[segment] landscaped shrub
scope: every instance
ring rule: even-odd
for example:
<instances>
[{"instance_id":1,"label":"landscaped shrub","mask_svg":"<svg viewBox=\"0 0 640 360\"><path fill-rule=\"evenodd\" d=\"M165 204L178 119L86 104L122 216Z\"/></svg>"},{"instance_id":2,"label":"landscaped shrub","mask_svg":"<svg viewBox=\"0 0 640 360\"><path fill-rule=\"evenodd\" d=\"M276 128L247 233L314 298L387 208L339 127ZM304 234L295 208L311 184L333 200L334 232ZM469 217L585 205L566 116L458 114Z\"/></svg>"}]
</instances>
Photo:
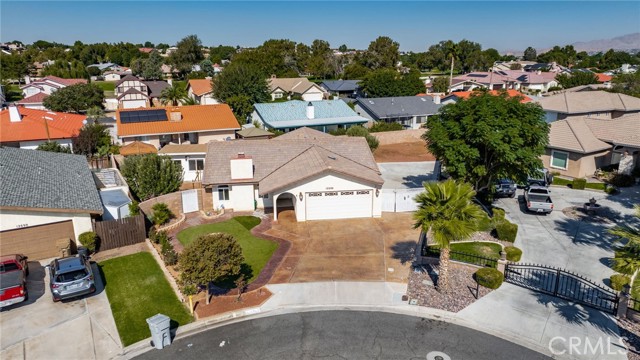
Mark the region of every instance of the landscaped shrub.
<instances>
[{"instance_id":1,"label":"landscaped shrub","mask_svg":"<svg viewBox=\"0 0 640 360\"><path fill-rule=\"evenodd\" d=\"M91 253L95 252L98 240L98 236L95 232L89 231L90 232L85 232L79 235L79 240L82 245L83 246L87 248Z\"/></svg>"},{"instance_id":2,"label":"landscaped shrub","mask_svg":"<svg viewBox=\"0 0 640 360\"><path fill-rule=\"evenodd\" d=\"M493 218L496 220L504 220L505 218L505 210L504 210L500 208L493 208Z\"/></svg>"},{"instance_id":3,"label":"landscaped shrub","mask_svg":"<svg viewBox=\"0 0 640 360\"><path fill-rule=\"evenodd\" d=\"M369 130L370 133L379 132L404 130L404 128L402 124L394 122L390 123L389 123L382 121L376 121L371 127Z\"/></svg>"},{"instance_id":4,"label":"landscaped shrub","mask_svg":"<svg viewBox=\"0 0 640 360\"><path fill-rule=\"evenodd\" d=\"M583 178L578 178L580 179L574 179L572 184L572 188L575 189L584 190L586 186L587 180Z\"/></svg>"},{"instance_id":5,"label":"landscaped shrub","mask_svg":"<svg viewBox=\"0 0 640 360\"><path fill-rule=\"evenodd\" d=\"M483 211L483 216L479 221L478 219L476 227L477 231L491 232L494 228L493 222L491 218L485 213Z\"/></svg>"},{"instance_id":6,"label":"landscaped shrub","mask_svg":"<svg viewBox=\"0 0 640 360\"><path fill-rule=\"evenodd\" d=\"M606 184L604 183L591 182L591 183L588 182L585 187L585 188L592 189L602 190L604 191L606 187Z\"/></svg>"},{"instance_id":7,"label":"landscaped shrub","mask_svg":"<svg viewBox=\"0 0 640 360\"><path fill-rule=\"evenodd\" d=\"M504 220L496 224L496 232L498 239L503 241L514 242L516 238L518 228L518 224L513 224L506 220Z\"/></svg>"},{"instance_id":8,"label":"landscaped shrub","mask_svg":"<svg viewBox=\"0 0 640 360\"><path fill-rule=\"evenodd\" d=\"M635 181L634 176L618 173L616 173L608 180L609 184L613 185L617 187L628 187L634 185Z\"/></svg>"},{"instance_id":9,"label":"landscaped shrub","mask_svg":"<svg viewBox=\"0 0 640 360\"><path fill-rule=\"evenodd\" d=\"M156 239L157 232L155 227L151 227L150 231L149 229L148 237L152 242L157 244L158 242Z\"/></svg>"},{"instance_id":10,"label":"landscaped shrub","mask_svg":"<svg viewBox=\"0 0 640 360\"><path fill-rule=\"evenodd\" d=\"M611 195L615 195L619 193L619 190L614 186L606 186L605 189L604 189L607 194Z\"/></svg>"},{"instance_id":11,"label":"landscaped shrub","mask_svg":"<svg viewBox=\"0 0 640 360\"><path fill-rule=\"evenodd\" d=\"M164 231L160 231L155 233L154 239L152 239L153 242L157 244L160 244L161 246L167 242L168 242L168 236L166 232Z\"/></svg>"},{"instance_id":12,"label":"landscaped shrub","mask_svg":"<svg viewBox=\"0 0 640 360\"><path fill-rule=\"evenodd\" d=\"M475 281L480 285L492 289L496 289L500 287L504 279L503 274L498 270L494 268L483 268L476 271L474 275Z\"/></svg>"},{"instance_id":13,"label":"landscaped shrub","mask_svg":"<svg viewBox=\"0 0 640 360\"><path fill-rule=\"evenodd\" d=\"M630 283L630 277L626 275L620 274L615 274L610 276L610 287L615 290L617 291L621 291L625 285L629 285Z\"/></svg>"},{"instance_id":14,"label":"landscaped shrub","mask_svg":"<svg viewBox=\"0 0 640 360\"><path fill-rule=\"evenodd\" d=\"M516 247L512 246L508 246L504 248L504 250L506 254L506 259L509 261L516 262L520 261L522 254L522 250Z\"/></svg>"},{"instance_id":15,"label":"landscaped shrub","mask_svg":"<svg viewBox=\"0 0 640 360\"><path fill-rule=\"evenodd\" d=\"M573 181L559 177L554 176L552 183L553 185L568 186L572 186L573 188Z\"/></svg>"},{"instance_id":16,"label":"landscaped shrub","mask_svg":"<svg viewBox=\"0 0 640 360\"><path fill-rule=\"evenodd\" d=\"M165 203L157 203L152 206L153 214L153 220L154 224L159 225L164 224L170 220L174 215Z\"/></svg>"},{"instance_id":17,"label":"landscaped shrub","mask_svg":"<svg viewBox=\"0 0 640 360\"><path fill-rule=\"evenodd\" d=\"M140 214L139 202L138 204L138 202L134 200L128 206L130 216L135 216Z\"/></svg>"},{"instance_id":18,"label":"landscaped shrub","mask_svg":"<svg viewBox=\"0 0 640 360\"><path fill-rule=\"evenodd\" d=\"M176 264L178 259L177 253L176 253L172 243L168 237L166 232L161 231L157 233L156 237L161 246L161 254L165 265L171 266Z\"/></svg>"}]
</instances>

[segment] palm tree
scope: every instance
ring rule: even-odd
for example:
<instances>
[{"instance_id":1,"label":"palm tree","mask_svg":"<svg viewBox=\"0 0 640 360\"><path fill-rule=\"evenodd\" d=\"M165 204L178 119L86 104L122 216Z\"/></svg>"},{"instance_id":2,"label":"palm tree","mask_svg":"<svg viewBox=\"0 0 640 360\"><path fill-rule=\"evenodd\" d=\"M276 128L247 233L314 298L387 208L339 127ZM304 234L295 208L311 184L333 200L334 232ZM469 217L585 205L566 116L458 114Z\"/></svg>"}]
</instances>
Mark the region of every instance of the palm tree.
<instances>
[{"instance_id":1,"label":"palm tree","mask_svg":"<svg viewBox=\"0 0 640 360\"><path fill-rule=\"evenodd\" d=\"M613 269L624 274L631 275L631 284L633 285L635 279L640 271L640 228L634 227L627 225L622 225L609 230L610 234L618 237L618 243L625 243L615 251L615 256L613 260L614 264ZM636 217L640 218L640 205L635 205Z\"/></svg>"},{"instance_id":2,"label":"palm tree","mask_svg":"<svg viewBox=\"0 0 640 360\"><path fill-rule=\"evenodd\" d=\"M450 88L452 84L452 80L454 65L455 58L459 57L458 56L458 46L457 44L450 41L447 48L447 58L448 56L451 60L450 75L450 81L449 86Z\"/></svg>"},{"instance_id":3,"label":"palm tree","mask_svg":"<svg viewBox=\"0 0 640 360\"><path fill-rule=\"evenodd\" d=\"M437 183L433 182L424 184L425 191L417 195L415 199L419 206L413 217L415 221L414 228L420 228L440 250L439 271L437 286L439 291L444 292L448 291L448 267L451 243L468 239L477 229L477 222L482 218L484 214L481 208L473 202L475 192L469 183L460 183L450 179L444 182Z\"/></svg>"},{"instance_id":4,"label":"palm tree","mask_svg":"<svg viewBox=\"0 0 640 360\"><path fill-rule=\"evenodd\" d=\"M194 98L186 96L188 97L185 98L181 101L182 105L199 105L199 104Z\"/></svg>"},{"instance_id":5,"label":"palm tree","mask_svg":"<svg viewBox=\"0 0 640 360\"><path fill-rule=\"evenodd\" d=\"M179 105L187 96L186 88L185 89L177 83L174 83L173 85L166 88L161 92L160 101L165 105L169 104L175 106Z\"/></svg>"}]
</instances>

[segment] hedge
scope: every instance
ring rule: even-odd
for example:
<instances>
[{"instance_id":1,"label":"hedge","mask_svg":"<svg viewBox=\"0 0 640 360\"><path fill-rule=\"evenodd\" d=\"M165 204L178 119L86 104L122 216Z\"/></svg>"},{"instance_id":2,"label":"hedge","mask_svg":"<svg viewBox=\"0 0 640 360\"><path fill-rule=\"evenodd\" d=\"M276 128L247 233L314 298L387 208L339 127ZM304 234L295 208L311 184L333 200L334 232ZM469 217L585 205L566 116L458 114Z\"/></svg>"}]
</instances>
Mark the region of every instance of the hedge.
<instances>
[{"instance_id":1,"label":"hedge","mask_svg":"<svg viewBox=\"0 0 640 360\"><path fill-rule=\"evenodd\" d=\"M95 252L97 243L98 241L98 237L96 233L91 231L87 232L85 232L79 235L79 240L82 245L82 246L86 247L89 251L91 253Z\"/></svg>"},{"instance_id":2,"label":"hedge","mask_svg":"<svg viewBox=\"0 0 640 360\"><path fill-rule=\"evenodd\" d=\"M474 274L474 278L477 283L482 286L486 287L490 289L496 289L500 287L504 279L503 274L498 270L494 268L483 268L478 270Z\"/></svg>"},{"instance_id":3,"label":"hedge","mask_svg":"<svg viewBox=\"0 0 640 360\"><path fill-rule=\"evenodd\" d=\"M513 243L515 241L518 229L518 225L511 223L506 220L504 220L496 224L496 230L497 238L500 240L511 242Z\"/></svg>"},{"instance_id":4,"label":"hedge","mask_svg":"<svg viewBox=\"0 0 640 360\"><path fill-rule=\"evenodd\" d=\"M504 210L500 208L493 208L492 213L493 211L493 218L496 220L504 220L505 218L505 210Z\"/></svg>"},{"instance_id":5,"label":"hedge","mask_svg":"<svg viewBox=\"0 0 640 360\"><path fill-rule=\"evenodd\" d=\"M586 186L587 182L587 180L583 178L578 178L580 179L574 179L572 185L572 187L573 189L584 190Z\"/></svg>"},{"instance_id":6,"label":"hedge","mask_svg":"<svg viewBox=\"0 0 640 360\"><path fill-rule=\"evenodd\" d=\"M625 285L629 285L630 283L630 277L626 275L618 274L612 274L610 278L610 287L615 290L617 291L621 291Z\"/></svg>"},{"instance_id":7,"label":"hedge","mask_svg":"<svg viewBox=\"0 0 640 360\"><path fill-rule=\"evenodd\" d=\"M509 261L516 262L520 261L522 254L522 250L516 247L512 246L508 246L503 249L506 253L506 259Z\"/></svg>"}]
</instances>

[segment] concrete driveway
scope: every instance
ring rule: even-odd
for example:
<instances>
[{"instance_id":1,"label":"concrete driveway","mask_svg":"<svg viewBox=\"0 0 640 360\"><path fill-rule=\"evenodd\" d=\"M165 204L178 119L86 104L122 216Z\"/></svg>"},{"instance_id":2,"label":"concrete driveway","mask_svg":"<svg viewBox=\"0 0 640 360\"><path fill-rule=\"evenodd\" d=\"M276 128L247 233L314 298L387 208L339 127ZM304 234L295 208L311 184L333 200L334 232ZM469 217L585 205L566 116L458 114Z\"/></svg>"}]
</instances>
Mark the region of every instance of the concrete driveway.
<instances>
[{"instance_id":1,"label":"concrete driveway","mask_svg":"<svg viewBox=\"0 0 640 360\"><path fill-rule=\"evenodd\" d=\"M436 161L425 161L423 162L406 162L384 163L378 163L384 182L382 189L421 188L424 181L437 181L439 174L439 169Z\"/></svg>"},{"instance_id":2,"label":"concrete driveway","mask_svg":"<svg viewBox=\"0 0 640 360\"><path fill-rule=\"evenodd\" d=\"M292 246L272 278L270 283L329 281L378 281L407 282L408 273L419 234L419 230L412 229L411 213L383 213L382 218L371 218L340 220L296 222L293 211L284 211L278 215L278 223L265 233L291 241Z\"/></svg>"},{"instance_id":3,"label":"concrete driveway","mask_svg":"<svg viewBox=\"0 0 640 360\"><path fill-rule=\"evenodd\" d=\"M97 290L95 294L81 298L54 303L50 294L48 274L43 265L50 261L29 262L30 272L28 279L29 301L3 309L0 313L0 348L0 358L5 359L109 359L117 355L121 349L121 344L97 264L93 264L94 275L96 279Z\"/></svg>"}]
</instances>

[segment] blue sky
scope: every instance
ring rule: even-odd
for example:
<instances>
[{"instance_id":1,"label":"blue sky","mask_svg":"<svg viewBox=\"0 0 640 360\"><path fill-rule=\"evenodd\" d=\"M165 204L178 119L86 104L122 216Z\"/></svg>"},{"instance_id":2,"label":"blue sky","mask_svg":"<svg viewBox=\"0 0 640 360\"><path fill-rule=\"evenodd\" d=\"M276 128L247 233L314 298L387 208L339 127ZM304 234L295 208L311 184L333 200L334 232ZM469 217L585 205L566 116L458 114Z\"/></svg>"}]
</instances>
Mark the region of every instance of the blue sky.
<instances>
[{"instance_id":1,"label":"blue sky","mask_svg":"<svg viewBox=\"0 0 640 360\"><path fill-rule=\"evenodd\" d=\"M197 34L205 45L229 45L256 46L271 38L285 38L310 44L316 38L327 40L334 48L344 43L353 48L366 48L370 41L381 35L389 36L400 43L401 50L423 51L430 45L445 39L459 40L465 38L499 50L523 50L528 46L540 48L598 39L604 39L640 31L640 2L552 1L469 1L414 2L394 1L308 1L300 2L286 1L232 2L210 1L108 1L61 2L11 1L1 0L0 5L0 39L4 41L19 40L29 43L39 39L71 44L77 39L86 43L122 41L136 43L147 41L173 44L188 34Z\"/></svg>"}]
</instances>

